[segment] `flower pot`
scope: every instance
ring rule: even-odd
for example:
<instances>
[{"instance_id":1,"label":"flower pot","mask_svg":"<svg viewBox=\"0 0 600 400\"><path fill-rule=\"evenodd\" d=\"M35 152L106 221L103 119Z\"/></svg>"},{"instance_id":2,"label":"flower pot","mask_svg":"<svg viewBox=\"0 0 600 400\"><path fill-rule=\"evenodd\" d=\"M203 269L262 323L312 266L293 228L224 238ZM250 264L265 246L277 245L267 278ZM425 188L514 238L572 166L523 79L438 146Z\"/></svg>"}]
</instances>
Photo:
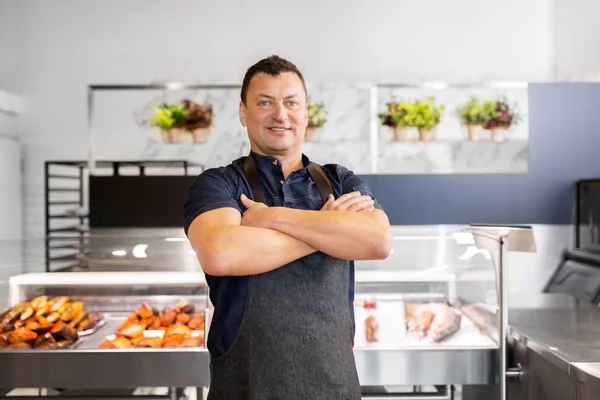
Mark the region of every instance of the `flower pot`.
<instances>
[{"instance_id":1,"label":"flower pot","mask_svg":"<svg viewBox=\"0 0 600 400\"><path fill-rule=\"evenodd\" d=\"M315 141L319 135L321 128L319 127L308 127L306 128L305 137L305 141L312 142L310 141Z\"/></svg>"},{"instance_id":2,"label":"flower pot","mask_svg":"<svg viewBox=\"0 0 600 400\"><path fill-rule=\"evenodd\" d=\"M190 132L192 136L194 144L195 143L203 143L207 141L210 132L210 128L206 127L207 128L196 128L191 130Z\"/></svg>"},{"instance_id":3,"label":"flower pot","mask_svg":"<svg viewBox=\"0 0 600 400\"><path fill-rule=\"evenodd\" d=\"M481 135L483 128L484 127L480 124L473 124L469 125L466 125L467 133L469 142L470 141L477 141L481 140Z\"/></svg>"},{"instance_id":4,"label":"flower pot","mask_svg":"<svg viewBox=\"0 0 600 400\"><path fill-rule=\"evenodd\" d=\"M418 128L419 140L422 141L433 141L434 137L434 130L435 128L430 129L422 128Z\"/></svg>"},{"instance_id":5,"label":"flower pot","mask_svg":"<svg viewBox=\"0 0 600 400\"><path fill-rule=\"evenodd\" d=\"M390 130L392 134L392 140L397 141L406 141L407 139L407 131L408 131L407 127L389 127Z\"/></svg>"},{"instance_id":6,"label":"flower pot","mask_svg":"<svg viewBox=\"0 0 600 400\"><path fill-rule=\"evenodd\" d=\"M496 127L494 128L490 128L491 136L491 140L494 142L502 142L508 139L506 138L507 128L503 127Z\"/></svg>"},{"instance_id":7,"label":"flower pot","mask_svg":"<svg viewBox=\"0 0 600 400\"><path fill-rule=\"evenodd\" d=\"M180 128L171 128L166 131L167 132L163 131L163 140L169 143L180 143L182 134L182 129Z\"/></svg>"}]
</instances>

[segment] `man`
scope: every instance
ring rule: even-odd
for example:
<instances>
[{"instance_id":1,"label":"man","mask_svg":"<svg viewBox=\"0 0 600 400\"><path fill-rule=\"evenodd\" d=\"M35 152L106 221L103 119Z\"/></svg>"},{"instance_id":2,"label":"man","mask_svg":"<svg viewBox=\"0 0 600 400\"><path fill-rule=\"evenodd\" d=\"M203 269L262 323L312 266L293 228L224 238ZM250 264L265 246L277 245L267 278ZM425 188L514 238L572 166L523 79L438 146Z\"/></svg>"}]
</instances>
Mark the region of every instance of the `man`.
<instances>
[{"instance_id":1,"label":"man","mask_svg":"<svg viewBox=\"0 0 600 400\"><path fill-rule=\"evenodd\" d=\"M353 353L353 307L354 277L353 264L347 260L388 258L391 247L391 233L388 219L366 185L354 174L342 166L330 164L320 168L301 153L308 120L306 86L302 75L293 63L276 56L271 56L250 67L243 80L239 113L240 123L246 127L251 146L251 154L234 161L229 166L205 170L192 184L184 207L185 229L207 279L214 310L208 341L212 374L209 399L219 400L268 399L360 399L360 390ZM333 192L323 196L328 187Z\"/></svg>"}]
</instances>

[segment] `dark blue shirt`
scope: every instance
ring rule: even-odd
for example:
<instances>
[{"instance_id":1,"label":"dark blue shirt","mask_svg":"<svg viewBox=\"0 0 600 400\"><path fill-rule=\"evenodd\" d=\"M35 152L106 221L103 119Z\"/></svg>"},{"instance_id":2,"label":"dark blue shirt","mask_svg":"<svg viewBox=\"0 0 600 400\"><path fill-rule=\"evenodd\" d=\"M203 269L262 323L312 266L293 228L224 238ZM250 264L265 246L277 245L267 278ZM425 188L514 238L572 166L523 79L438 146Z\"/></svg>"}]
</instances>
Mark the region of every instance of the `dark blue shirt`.
<instances>
[{"instance_id":1,"label":"dark blue shirt","mask_svg":"<svg viewBox=\"0 0 600 400\"><path fill-rule=\"evenodd\" d=\"M203 213L223 207L232 207L242 214L246 210L240 200L241 193L253 199L249 183L244 172L244 164L246 157L241 157L225 167L208 169L199 175L190 186L187 200L184 204L184 228L187 236L189 227L195 218ZM208 349L213 357L221 355L231 346L240 328L244 311L249 277L217 277L206 274L206 279L210 289L210 297L214 310L208 341ZM319 192L306 167L312 163L303 155L304 168L294 171L285 180L280 163L274 157L259 155L252 152L263 187L266 205L279 206L305 210L320 210L324 204ZM371 191L361 179L345 167L334 164L327 164L322 166L332 185L336 198L343 194L358 191L373 198ZM354 326L354 263L350 262L350 278L349 305L353 328ZM382 208L375 199L375 208Z\"/></svg>"}]
</instances>

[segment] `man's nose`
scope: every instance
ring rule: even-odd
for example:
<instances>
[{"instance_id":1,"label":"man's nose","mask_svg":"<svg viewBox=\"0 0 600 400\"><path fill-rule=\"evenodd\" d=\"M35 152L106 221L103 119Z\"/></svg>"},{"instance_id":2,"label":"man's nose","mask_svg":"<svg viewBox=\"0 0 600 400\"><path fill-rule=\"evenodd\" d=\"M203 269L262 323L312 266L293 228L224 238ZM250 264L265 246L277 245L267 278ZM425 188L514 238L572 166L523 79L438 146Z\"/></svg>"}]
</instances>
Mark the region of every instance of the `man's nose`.
<instances>
[{"instance_id":1,"label":"man's nose","mask_svg":"<svg viewBox=\"0 0 600 400\"><path fill-rule=\"evenodd\" d=\"M276 103L275 106L273 114L273 119L279 122L282 122L287 120L287 110L285 106L281 103Z\"/></svg>"}]
</instances>

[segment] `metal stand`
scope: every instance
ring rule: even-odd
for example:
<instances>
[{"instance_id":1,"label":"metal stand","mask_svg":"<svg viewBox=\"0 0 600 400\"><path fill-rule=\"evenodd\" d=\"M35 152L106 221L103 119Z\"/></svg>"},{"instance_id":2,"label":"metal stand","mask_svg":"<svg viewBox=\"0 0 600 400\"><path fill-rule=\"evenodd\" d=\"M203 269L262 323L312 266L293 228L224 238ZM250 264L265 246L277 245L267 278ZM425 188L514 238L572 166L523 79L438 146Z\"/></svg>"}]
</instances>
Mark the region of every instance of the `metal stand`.
<instances>
[{"instance_id":1,"label":"metal stand","mask_svg":"<svg viewBox=\"0 0 600 400\"><path fill-rule=\"evenodd\" d=\"M498 361L499 367L498 376L501 400L507 400L507 379L521 379L522 372L519 364L516 368L509 368L507 357L508 330L508 297L506 264L508 251L536 252L535 241L532 228L527 226L472 225L464 231L471 232L473 241L479 248L498 252L497 280L498 284L498 338L499 344Z\"/></svg>"}]
</instances>

